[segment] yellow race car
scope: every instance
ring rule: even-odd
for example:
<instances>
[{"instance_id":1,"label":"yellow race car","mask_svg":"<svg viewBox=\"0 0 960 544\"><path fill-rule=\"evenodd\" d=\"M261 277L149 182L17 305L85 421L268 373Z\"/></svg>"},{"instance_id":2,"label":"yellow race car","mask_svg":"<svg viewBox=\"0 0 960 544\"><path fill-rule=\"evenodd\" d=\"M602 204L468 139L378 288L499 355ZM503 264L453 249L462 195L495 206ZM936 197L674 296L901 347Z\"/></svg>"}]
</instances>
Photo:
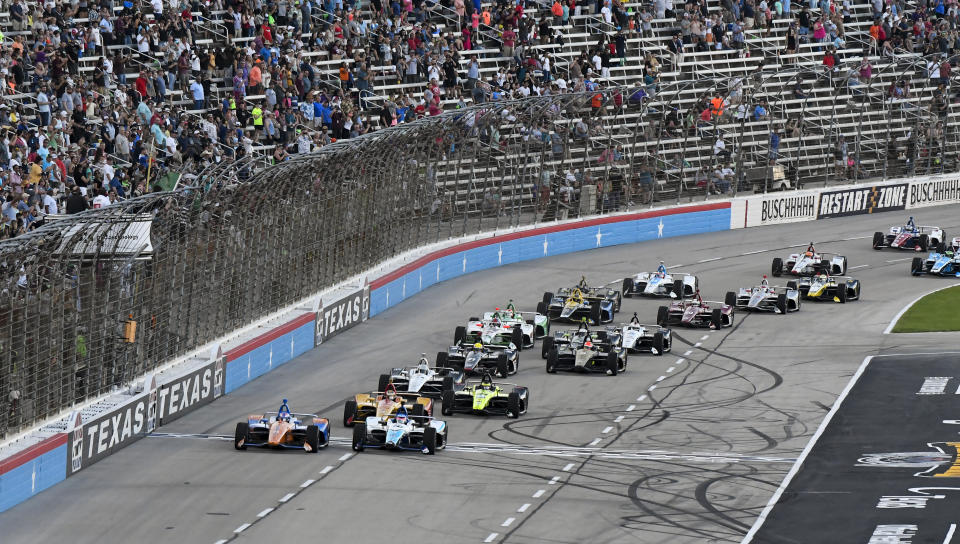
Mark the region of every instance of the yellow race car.
<instances>
[{"instance_id":1,"label":"yellow race car","mask_svg":"<svg viewBox=\"0 0 960 544\"><path fill-rule=\"evenodd\" d=\"M394 384L389 383L383 392L373 392L366 394L357 394L355 398L346 402L344 408L343 423L345 427L352 427L358 422L364 422L367 417L374 416L382 419L396 414L401 405L406 407L412 417L432 416L433 400L429 398L420 396L416 393L398 392Z\"/></svg>"}]
</instances>

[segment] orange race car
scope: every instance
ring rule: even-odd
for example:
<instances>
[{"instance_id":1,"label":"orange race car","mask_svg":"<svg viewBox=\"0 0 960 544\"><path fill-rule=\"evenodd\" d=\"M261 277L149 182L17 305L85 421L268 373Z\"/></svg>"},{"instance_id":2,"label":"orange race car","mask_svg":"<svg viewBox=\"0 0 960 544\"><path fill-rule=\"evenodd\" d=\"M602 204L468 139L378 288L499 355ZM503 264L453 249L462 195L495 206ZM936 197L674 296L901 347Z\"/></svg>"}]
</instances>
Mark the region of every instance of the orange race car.
<instances>
[{"instance_id":1,"label":"orange race car","mask_svg":"<svg viewBox=\"0 0 960 544\"><path fill-rule=\"evenodd\" d=\"M283 399L282 405L275 416L269 413L261 415L250 415L247 421L238 423L235 432L235 450L246 450L249 446L296 449L302 449L309 453L318 451L329 444L329 421L314 414L297 414L291 413L287 403L287 399Z\"/></svg>"},{"instance_id":2,"label":"orange race car","mask_svg":"<svg viewBox=\"0 0 960 544\"><path fill-rule=\"evenodd\" d=\"M353 400L349 400L345 403L343 423L345 427L353 427L357 421L363 422L368 416L375 416L379 418L385 418L394 415L402 404L406 406L412 416L432 416L433 400L429 398L420 396L414 392L398 392L394 384L389 383L383 392L372 392L368 394L357 394Z\"/></svg>"}]
</instances>

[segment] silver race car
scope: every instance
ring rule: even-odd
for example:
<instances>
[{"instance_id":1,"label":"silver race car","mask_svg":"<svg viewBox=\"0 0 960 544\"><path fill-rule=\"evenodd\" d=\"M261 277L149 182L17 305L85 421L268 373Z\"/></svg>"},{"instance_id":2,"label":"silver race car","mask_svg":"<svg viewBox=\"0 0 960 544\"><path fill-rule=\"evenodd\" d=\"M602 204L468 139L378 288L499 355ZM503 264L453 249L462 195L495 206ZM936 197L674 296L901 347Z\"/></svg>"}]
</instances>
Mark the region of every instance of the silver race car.
<instances>
[{"instance_id":1,"label":"silver race car","mask_svg":"<svg viewBox=\"0 0 960 544\"><path fill-rule=\"evenodd\" d=\"M447 423L430 417L409 415L402 405L393 417L382 418L374 416L367 417L363 425L359 425L354 428L352 444L353 451L361 452L368 448L376 448L403 451L420 451L425 454L434 454L436 450L445 448L447 441Z\"/></svg>"},{"instance_id":2,"label":"silver race car","mask_svg":"<svg viewBox=\"0 0 960 544\"><path fill-rule=\"evenodd\" d=\"M786 258L774 258L772 264L772 275L778 277L784 274L799 276L810 276L822 273L837 275L845 275L847 268L847 260L845 256L818 253L811 242L805 252L791 254Z\"/></svg>"},{"instance_id":3,"label":"silver race car","mask_svg":"<svg viewBox=\"0 0 960 544\"><path fill-rule=\"evenodd\" d=\"M504 311L498 308L491 312L484 313L482 318L476 317L470 317L466 326L462 328L463 332L463 338L472 343L478 341L488 344L498 344L505 345L509 343L515 344L518 349L534 347L536 339L549 335L550 325L550 320L543 309L546 305L540 304L537 312L525 312L517 311L511 300Z\"/></svg>"},{"instance_id":4,"label":"silver race car","mask_svg":"<svg viewBox=\"0 0 960 544\"><path fill-rule=\"evenodd\" d=\"M671 329L657 325L641 324L635 311L630 322L619 327L622 340L622 346L630 353L648 352L654 355L662 355L672 349L672 333Z\"/></svg>"},{"instance_id":5,"label":"silver race car","mask_svg":"<svg viewBox=\"0 0 960 544\"><path fill-rule=\"evenodd\" d=\"M734 307L738 310L764 311L781 314L797 311L801 308L801 296L795 281L790 281L786 287L774 286L769 285L767 278L765 274L760 285L747 288L740 288L738 292L727 292L725 299L725 304Z\"/></svg>"},{"instance_id":6,"label":"silver race car","mask_svg":"<svg viewBox=\"0 0 960 544\"><path fill-rule=\"evenodd\" d=\"M623 296L630 297L635 295L652 296L668 296L672 298L684 298L693 296L698 287L698 278L692 274L668 273L662 260L656 272L645 272L639 273L634 276L623 279L621 292Z\"/></svg>"},{"instance_id":7,"label":"silver race car","mask_svg":"<svg viewBox=\"0 0 960 544\"><path fill-rule=\"evenodd\" d=\"M417 393L421 396L435 398L440 398L444 391L456 389L463 386L464 378L464 373L454 368L445 366L430 367L426 354L422 354L417 366L406 368L393 368L390 374L381 374L377 391L385 391L388 385L392 383L398 392L406 392Z\"/></svg>"}]
</instances>

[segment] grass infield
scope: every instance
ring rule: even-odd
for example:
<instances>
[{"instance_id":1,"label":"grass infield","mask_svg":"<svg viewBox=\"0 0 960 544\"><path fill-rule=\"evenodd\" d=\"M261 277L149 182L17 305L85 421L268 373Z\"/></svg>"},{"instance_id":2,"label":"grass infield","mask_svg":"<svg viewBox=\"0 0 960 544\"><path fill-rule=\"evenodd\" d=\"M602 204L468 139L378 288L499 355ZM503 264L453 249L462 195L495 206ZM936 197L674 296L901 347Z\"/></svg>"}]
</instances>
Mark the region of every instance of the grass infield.
<instances>
[{"instance_id":1,"label":"grass infield","mask_svg":"<svg viewBox=\"0 0 960 544\"><path fill-rule=\"evenodd\" d=\"M897 333L932 332L945 331L960 331L960 289L960 285L929 294L920 299L904 313L893 328L892 332Z\"/></svg>"}]
</instances>

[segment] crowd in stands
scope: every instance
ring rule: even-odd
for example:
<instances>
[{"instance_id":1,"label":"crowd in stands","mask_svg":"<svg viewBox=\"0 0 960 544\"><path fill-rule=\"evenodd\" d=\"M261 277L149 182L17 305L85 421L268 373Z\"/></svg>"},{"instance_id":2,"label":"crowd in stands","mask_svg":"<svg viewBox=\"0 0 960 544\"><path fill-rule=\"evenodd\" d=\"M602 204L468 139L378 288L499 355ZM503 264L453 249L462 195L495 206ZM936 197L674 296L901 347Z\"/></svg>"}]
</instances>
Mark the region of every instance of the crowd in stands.
<instances>
[{"instance_id":1,"label":"crowd in stands","mask_svg":"<svg viewBox=\"0 0 960 544\"><path fill-rule=\"evenodd\" d=\"M844 25L850 23L852 0L686 0L646 0L637 4L616 0L330 0L134 0L90 2L86 0L3 0L0 64L0 183L4 198L0 236L14 236L42 225L49 214L73 214L172 186L179 173L198 171L210 164L260 154L266 164L316 150L331 142L471 104L537 95L601 90L614 84L609 71L632 57L643 56L642 75L630 92L593 104L594 114L575 123L572 138L587 138L597 129L596 118L611 109L639 103L656 94L665 69L678 70L684 54L719 49L746 50L745 32L758 29L769 32L775 19L793 18L783 39L782 53L793 53L804 43L816 43L826 71L838 69L837 51L849 46ZM880 56L909 52L943 55L930 66L948 86L954 55L960 45L957 0L870 0L875 21L869 28L869 51ZM762 118L770 113L764 104L738 104L735 81L725 103L712 104L708 96L688 112L672 112L665 121L664 131L677 133L710 123L718 114ZM575 57L556 60L547 44L564 47L566 26L587 13L592 15L595 44ZM628 52L629 38L652 36L654 20L675 20L676 34L665 45ZM730 150L719 149L714 173L703 173L708 192L730 189ZM648 162L637 160L635 188L622 199L625 206L635 194L647 195L655 172ZM558 172L563 199L572 199L588 175ZM483 75L477 50L500 49L498 71ZM856 71L851 85L868 83L872 74L868 59ZM771 131L771 160L775 162L780 133ZM909 95L907 84L890 87L891 96ZM549 145L551 130L529 127ZM334 62L335 69L318 68L319 58ZM802 98L805 84L799 81L791 93ZM597 161L624 161L626 157L610 155Z\"/></svg>"}]
</instances>

